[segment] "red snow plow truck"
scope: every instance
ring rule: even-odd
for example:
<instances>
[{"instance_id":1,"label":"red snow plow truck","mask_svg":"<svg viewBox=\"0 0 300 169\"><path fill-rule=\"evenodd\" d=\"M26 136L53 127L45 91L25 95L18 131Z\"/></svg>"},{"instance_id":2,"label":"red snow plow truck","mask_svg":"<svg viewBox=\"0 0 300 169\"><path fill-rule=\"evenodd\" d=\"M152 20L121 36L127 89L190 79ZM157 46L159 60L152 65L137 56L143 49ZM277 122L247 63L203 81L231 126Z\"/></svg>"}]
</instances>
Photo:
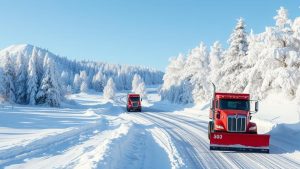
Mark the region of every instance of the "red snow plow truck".
<instances>
[{"instance_id":1,"label":"red snow plow truck","mask_svg":"<svg viewBox=\"0 0 300 169\"><path fill-rule=\"evenodd\" d=\"M132 94L128 94L127 97L127 105L126 105L128 113L130 111L136 111L141 112L142 108L141 101L142 103L142 100L139 94L135 94L131 93Z\"/></svg>"},{"instance_id":2,"label":"red snow plow truck","mask_svg":"<svg viewBox=\"0 0 300 169\"><path fill-rule=\"evenodd\" d=\"M257 127L255 123L251 122L251 114L258 111L258 101L250 100L250 94L224 93L215 92L215 84L214 87L214 93L211 105L209 116L211 120L208 124L208 135L210 142L210 150L235 151L258 152L265 153L269 153L269 145L270 135L264 134L257 134ZM251 102L254 102L255 111L250 111Z\"/></svg>"}]
</instances>

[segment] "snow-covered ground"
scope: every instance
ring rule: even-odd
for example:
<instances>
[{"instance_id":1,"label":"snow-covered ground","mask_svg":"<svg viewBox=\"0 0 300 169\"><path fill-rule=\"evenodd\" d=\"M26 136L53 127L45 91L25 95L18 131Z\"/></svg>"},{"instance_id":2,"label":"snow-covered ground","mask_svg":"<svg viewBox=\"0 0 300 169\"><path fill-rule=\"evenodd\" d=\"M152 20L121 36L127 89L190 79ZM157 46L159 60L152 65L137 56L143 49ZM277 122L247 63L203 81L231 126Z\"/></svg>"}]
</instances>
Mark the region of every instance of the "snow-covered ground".
<instances>
[{"instance_id":1,"label":"snow-covered ground","mask_svg":"<svg viewBox=\"0 0 300 169\"><path fill-rule=\"evenodd\" d=\"M176 105L161 101L155 87L147 89L147 99L143 100L143 113L126 113L125 107L126 93L117 93L115 100L111 101L104 99L101 93L77 94L68 96L69 102L64 103L62 108L35 107L15 105L3 105L0 109L0 168L112 168L126 168L130 169L141 168L151 169L178 168L300 168L300 127L297 106L292 102L281 100L274 96L262 101L260 105L261 109L253 118L257 123L260 133L271 132L271 139L270 154L263 154L209 151L207 135L208 109L208 104L195 106L189 105Z\"/></svg>"}]
</instances>

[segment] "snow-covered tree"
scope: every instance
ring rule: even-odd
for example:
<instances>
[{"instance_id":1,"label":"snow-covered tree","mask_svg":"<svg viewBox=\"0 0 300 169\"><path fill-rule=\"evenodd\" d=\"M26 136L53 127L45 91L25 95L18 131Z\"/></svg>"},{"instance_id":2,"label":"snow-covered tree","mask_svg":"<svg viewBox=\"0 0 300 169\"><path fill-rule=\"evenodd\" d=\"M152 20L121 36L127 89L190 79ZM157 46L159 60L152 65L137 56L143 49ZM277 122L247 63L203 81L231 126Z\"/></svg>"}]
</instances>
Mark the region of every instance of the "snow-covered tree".
<instances>
[{"instance_id":1,"label":"snow-covered tree","mask_svg":"<svg viewBox=\"0 0 300 169\"><path fill-rule=\"evenodd\" d=\"M221 59L223 52L223 50L219 41L215 41L217 42L214 42L213 46L211 46L209 55L209 59L210 61L209 66L210 70L215 70L219 69L220 65L220 63L219 63Z\"/></svg>"},{"instance_id":2,"label":"snow-covered tree","mask_svg":"<svg viewBox=\"0 0 300 169\"><path fill-rule=\"evenodd\" d=\"M140 76L141 75L135 74L132 81L132 92L136 92L136 90L138 87L140 83L142 83L143 80L142 79Z\"/></svg>"},{"instance_id":3,"label":"snow-covered tree","mask_svg":"<svg viewBox=\"0 0 300 169\"><path fill-rule=\"evenodd\" d=\"M36 95L38 91L39 86L38 83L38 78L36 65L37 63L37 54L35 50L32 54L32 55L29 60L28 71L27 91L27 100L29 104L34 105L36 104Z\"/></svg>"},{"instance_id":4,"label":"snow-covered tree","mask_svg":"<svg viewBox=\"0 0 300 169\"><path fill-rule=\"evenodd\" d=\"M184 74L184 70L186 62L186 58L183 54L179 54L178 57L169 59L169 64L166 69L165 75L163 76L163 80L164 82L161 88L160 93L163 101L164 100L168 100L175 103L187 103L191 102L192 99L191 94L191 87L189 91L185 90L180 90L188 84L190 88L190 83L185 83L183 82L185 77L183 76ZM188 97L180 97L186 95L187 92L191 95Z\"/></svg>"},{"instance_id":5,"label":"snow-covered tree","mask_svg":"<svg viewBox=\"0 0 300 169\"><path fill-rule=\"evenodd\" d=\"M17 58L16 67L16 103L23 104L25 104L27 101L27 71L25 63L24 58L21 54L18 54Z\"/></svg>"},{"instance_id":6,"label":"snow-covered tree","mask_svg":"<svg viewBox=\"0 0 300 169\"><path fill-rule=\"evenodd\" d=\"M183 54L179 54L178 57L169 59L169 63L170 62L163 77L163 81L164 81L162 88L162 90L168 90L171 86L175 85L179 85L180 84L183 77L184 67L185 67L186 59L184 55Z\"/></svg>"},{"instance_id":7,"label":"snow-covered tree","mask_svg":"<svg viewBox=\"0 0 300 169\"><path fill-rule=\"evenodd\" d=\"M292 27L294 33L294 37L298 39L299 41L300 39L300 17L297 17L294 21Z\"/></svg>"},{"instance_id":8,"label":"snow-covered tree","mask_svg":"<svg viewBox=\"0 0 300 169\"><path fill-rule=\"evenodd\" d=\"M236 26L228 41L229 43L229 47L227 51L226 51L223 59L221 62L222 67L220 67L218 74L221 77L218 82L217 85L221 90L232 92L243 92L247 84L247 78L243 77L237 78L241 73L245 71L245 63L247 59L246 57L248 49L248 40L247 36L248 36L245 30L245 25L244 21L241 17L238 21Z\"/></svg>"},{"instance_id":9,"label":"snow-covered tree","mask_svg":"<svg viewBox=\"0 0 300 169\"><path fill-rule=\"evenodd\" d=\"M219 41L215 41L217 42L214 42L213 46L210 47L209 60L210 60L209 65L210 74L209 81L216 83L216 82L219 78L218 74L218 70L219 70L221 66L220 62L222 58L223 52L223 50Z\"/></svg>"},{"instance_id":10,"label":"snow-covered tree","mask_svg":"<svg viewBox=\"0 0 300 169\"><path fill-rule=\"evenodd\" d=\"M72 94L73 93L72 88L71 84L70 86L69 84L66 89L66 94Z\"/></svg>"},{"instance_id":11,"label":"snow-covered tree","mask_svg":"<svg viewBox=\"0 0 300 169\"><path fill-rule=\"evenodd\" d=\"M274 16L274 18L276 22L276 26L280 28L281 29L285 28L286 26L290 26L291 22L291 21L288 17L288 13L287 9L283 8L285 7L281 7L279 8L281 9L277 10L277 14L278 15Z\"/></svg>"},{"instance_id":12,"label":"snow-covered tree","mask_svg":"<svg viewBox=\"0 0 300 169\"><path fill-rule=\"evenodd\" d=\"M188 57L187 58L186 63L184 69L184 77L190 80L194 74L195 75L197 73L206 74L208 69L208 64L209 64L207 48L204 44L205 43L201 42L200 45L193 49L191 51Z\"/></svg>"},{"instance_id":13,"label":"snow-covered tree","mask_svg":"<svg viewBox=\"0 0 300 169\"><path fill-rule=\"evenodd\" d=\"M211 86L205 82L211 81L216 82L218 91L231 92L245 92L249 93L256 98L263 98L273 91L282 92L292 99L299 99L300 81L300 16L293 21L289 19L287 10L281 7L274 18L275 20L275 26L267 27L265 31L255 35L251 29L250 35L246 34L244 19L239 19L235 28L228 41L229 47L224 53L219 44L215 43L211 48L209 55L209 63L204 61L205 51L201 45L190 52L184 62L184 69L177 69L178 63L176 59L172 59L166 70L163 80L164 80L161 90L161 95L163 100L168 100L178 103L188 103L192 102L196 103L199 101L207 99L206 95L210 92Z\"/></svg>"},{"instance_id":14,"label":"snow-covered tree","mask_svg":"<svg viewBox=\"0 0 300 169\"><path fill-rule=\"evenodd\" d=\"M140 94L141 97L143 98L147 98L146 93L146 89L144 81L142 81L138 86L135 91L135 93Z\"/></svg>"},{"instance_id":15,"label":"snow-covered tree","mask_svg":"<svg viewBox=\"0 0 300 169\"><path fill-rule=\"evenodd\" d=\"M45 103L53 107L61 106L60 105L61 97L59 89L58 79L57 74L55 71L55 64L50 58L46 56L44 60L44 68L46 69L44 74L43 77L40 88L37 94L37 100L39 104L43 104Z\"/></svg>"},{"instance_id":16,"label":"snow-covered tree","mask_svg":"<svg viewBox=\"0 0 300 169\"><path fill-rule=\"evenodd\" d=\"M193 98L194 102L202 102L206 100L209 95L209 91L210 89L208 80L207 82L208 77L209 67L208 68L209 62L209 60L207 48L202 41L199 46L193 49L187 59L187 61L184 70L185 70L184 75L185 79L191 83L193 90L192 89Z\"/></svg>"},{"instance_id":17,"label":"snow-covered tree","mask_svg":"<svg viewBox=\"0 0 300 169\"><path fill-rule=\"evenodd\" d=\"M98 71L96 75L94 75L92 82L92 83L94 90L101 92L103 91L106 79L104 75L103 75L101 71Z\"/></svg>"},{"instance_id":18,"label":"snow-covered tree","mask_svg":"<svg viewBox=\"0 0 300 169\"><path fill-rule=\"evenodd\" d=\"M74 88L75 92L77 92L81 89L80 88L82 82L80 77L79 74L75 74L75 75L73 83Z\"/></svg>"},{"instance_id":19,"label":"snow-covered tree","mask_svg":"<svg viewBox=\"0 0 300 169\"><path fill-rule=\"evenodd\" d=\"M208 52L206 46L201 41L200 45L191 50L186 60L181 54L177 59L171 59L165 75L163 76L164 83L161 89L162 100L166 99L176 103L189 103L192 101L199 102L204 101L207 96L209 92L208 84L207 79L209 71L209 66L208 68L209 63ZM193 91L187 91L182 89L187 89L187 88ZM179 90L181 92L173 91L175 90ZM188 95L190 97L181 97Z\"/></svg>"},{"instance_id":20,"label":"snow-covered tree","mask_svg":"<svg viewBox=\"0 0 300 169\"><path fill-rule=\"evenodd\" d=\"M109 99L114 99L115 95L116 87L115 89L115 84L112 78L108 78L110 79L108 80L106 86L104 88L103 94L104 98Z\"/></svg>"},{"instance_id":21,"label":"snow-covered tree","mask_svg":"<svg viewBox=\"0 0 300 169\"><path fill-rule=\"evenodd\" d=\"M299 69L300 65L299 42L294 33L290 23L292 22L288 19L288 15L287 10L281 7L277 12L277 14L274 18L277 26L271 27L267 27L265 32L260 34L256 35L256 48L250 50L249 53L255 53L255 57L253 60L254 66L250 69L248 79L249 77L249 83L246 89L258 97L262 98L266 96L269 91L274 90L280 91L292 98L295 97L299 81L300 74Z\"/></svg>"},{"instance_id":22,"label":"snow-covered tree","mask_svg":"<svg viewBox=\"0 0 300 169\"><path fill-rule=\"evenodd\" d=\"M61 76L61 78L60 78L62 82L63 85L66 86L69 84L69 77L70 79L69 74L67 71L62 71Z\"/></svg>"},{"instance_id":23,"label":"snow-covered tree","mask_svg":"<svg viewBox=\"0 0 300 169\"><path fill-rule=\"evenodd\" d=\"M133 78L132 85L132 92L135 93L140 94L142 98L145 98L146 96L146 91L145 84L143 80L140 76L141 75L135 74Z\"/></svg>"},{"instance_id":24,"label":"snow-covered tree","mask_svg":"<svg viewBox=\"0 0 300 169\"><path fill-rule=\"evenodd\" d=\"M193 94L192 93L193 87L190 82L186 80L182 80L179 84L173 85L167 90L161 90L161 95L163 100L167 100L173 103L177 103L184 104L192 103L194 102L193 98Z\"/></svg>"},{"instance_id":25,"label":"snow-covered tree","mask_svg":"<svg viewBox=\"0 0 300 169\"><path fill-rule=\"evenodd\" d=\"M60 57L52 53L47 50L32 46L33 45L16 45L2 50L1 49L0 54L3 58L3 63L1 66L0 71L3 70L2 75L0 75L0 79L3 83L0 84L0 93L2 97L9 101L19 103L27 103L35 105L37 100L36 95L41 88L41 84L44 78L44 76L48 68L43 62L46 57L50 58L56 67L54 76L58 79L57 84L59 93L63 96L66 91L73 92L80 92L80 88L87 85L87 87L102 92L107 81L106 77L112 77L116 84L119 90L127 89L128 91L131 87L132 78L134 74L139 74L143 77L145 84L160 84L162 81L163 72L149 68L138 66L121 65L87 61L77 61L75 60L71 61L64 57ZM4 66L5 64L5 52L9 52L9 56L12 61L17 63L7 64L7 66L12 64L12 71L9 71L12 78L7 78ZM7 86L10 86L9 92L7 92ZM11 89L14 85L15 90ZM7 80L11 82L6 83ZM25 95L27 99L24 99ZM24 68L28 70L23 70Z\"/></svg>"},{"instance_id":26,"label":"snow-covered tree","mask_svg":"<svg viewBox=\"0 0 300 169\"><path fill-rule=\"evenodd\" d=\"M6 90L5 91L5 96L9 102L14 102L16 101L15 96L15 83L14 85L15 79L15 73L14 64L11 58L7 52L5 57L4 74L4 85Z\"/></svg>"},{"instance_id":27,"label":"snow-covered tree","mask_svg":"<svg viewBox=\"0 0 300 169\"><path fill-rule=\"evenodd\" d=\"M87 92L88 90L88 86L86 81L84 81L81 83L80 90L82 92Z\"/></svg>"},{"instance_id":28,"label":"snow-covered tree","mask_svg":"<svg viewBox=\"0 0 300 169\"><path fill-rule=\"evenodd\" d=\"M3 100L7 97L5 96L6 92L5 83L0 83L0 99ZM4 82L5 81L4 72L3 68L0 67L0 81Z\"/></svg>"},{"instance_id":29,"label":"snow-covered tree","mask_svg":"<svg viewBox=\"0 0 300 169\"><path fill-rule=\"evenodd\" d=\"M246 55L248 50L248 43L247 39L246 26L243 18L239 18L236 26L233 32L230 36L229 41L228 39L229 46L228 50L226 54L226 60L231 61L239 60L240 59Z\"/></svg>"}]
</instances>

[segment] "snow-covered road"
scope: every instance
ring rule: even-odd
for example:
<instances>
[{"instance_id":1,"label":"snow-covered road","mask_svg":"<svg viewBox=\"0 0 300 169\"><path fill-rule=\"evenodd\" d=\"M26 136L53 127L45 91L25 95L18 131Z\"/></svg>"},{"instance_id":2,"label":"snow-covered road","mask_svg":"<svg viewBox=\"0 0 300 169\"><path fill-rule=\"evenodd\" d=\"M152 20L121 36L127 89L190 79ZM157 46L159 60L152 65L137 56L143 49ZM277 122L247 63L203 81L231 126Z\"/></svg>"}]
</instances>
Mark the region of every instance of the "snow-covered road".
<instances>
[{"instance_id":1,"label":"snow-covered road","mask_svg":"<svg viewBox=\"0 0 300 169\"><path fill-rule=\"evenodd\" d=\"M207 122L202 120L194 120L177 114L173 115L168 113L158 113L146 112L142 114L129 114L134 117L127 117L133 119L138 123L142 123L147 120L151 122L155 127L159 128L162 133L169 135L170 139L167 141L172 141L179 154L179 156L185 165L182 166L182 168L300 168L300 160L291 158L285 155L273 153L269 154L240 153L232 152L213 152L209 151L208 147L207 130ZM163 144L169 144L168 142Z\"/></svg>"},{"instance_id":2,"label":"snow-covered road","mask_svg":"<svg viewBox=\"0 0 300 169\"><path fill-rule=\"evenodd\" d=\"M276 132L272 133L270 154L209 151L209 147L207 135L207 105L195 107L190 106L186 107L159 101L158 93L153 89L148 91L148 100L143 101L144 107L143 112L139 113L133 112L129 113L125 112L126 93L119 93L114 102L108 102L96 94L84 94L76 95L69 97L77 103L61 110L54 110L43 108L36 108L36 115L26 114L33 117L25 120L32 124L32 128L22 123L23 117L11 122L19 125L15 128L8 124L0 126L0 138L7 141L0 142L0 168L114 168L118 169L123 168L133 169L138 168L206 168L300 168L299 139L299 133L292 133L296 138L283 138L279 135L287 136L285 134ZM49 116L52 120L50 127L41 129L39 123L47 123ZM17 106L16 108L9 110L17 116L26 115L25 111L20 114ZM21 139L20 135L27 137L29 132L32 138ZM262 122L257 125L269 125Z\"/></svg>"}]
</instances>

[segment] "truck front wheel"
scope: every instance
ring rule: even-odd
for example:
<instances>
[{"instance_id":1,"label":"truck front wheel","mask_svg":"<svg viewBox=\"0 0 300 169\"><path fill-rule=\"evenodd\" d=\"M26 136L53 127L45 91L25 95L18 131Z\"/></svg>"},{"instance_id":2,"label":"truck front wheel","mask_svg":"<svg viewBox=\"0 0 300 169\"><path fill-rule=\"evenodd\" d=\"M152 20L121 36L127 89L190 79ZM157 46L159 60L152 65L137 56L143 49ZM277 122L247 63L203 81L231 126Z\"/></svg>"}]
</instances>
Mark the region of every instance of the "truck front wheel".
<instances>
[{"instance_id":1,"label":"truck front wheel","mask_svg":"<svg viewBox=\"0 0 300 169\"><path fill-rule=\"evenodd\" d=\"M210 141L210 136L213 131L213 122L211 121L209 121L208 126L208 138Z\"/></svg>"}]
</instances>

